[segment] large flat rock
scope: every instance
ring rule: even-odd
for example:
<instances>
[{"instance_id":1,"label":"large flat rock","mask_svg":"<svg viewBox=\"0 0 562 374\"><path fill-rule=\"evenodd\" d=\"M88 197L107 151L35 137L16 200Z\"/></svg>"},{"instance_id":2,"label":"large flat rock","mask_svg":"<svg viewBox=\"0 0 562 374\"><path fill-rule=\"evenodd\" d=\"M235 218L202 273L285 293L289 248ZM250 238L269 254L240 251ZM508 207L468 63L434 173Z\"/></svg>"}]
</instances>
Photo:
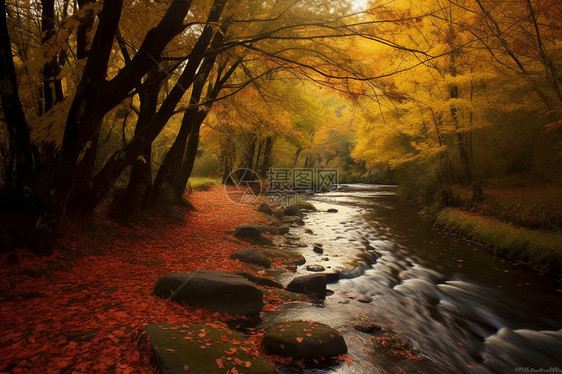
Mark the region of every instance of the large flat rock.
<instances>
[{"instance_id":1,"label":"large flat rock","mask_svg":"<svg viewBox=\"0 0 562 374\"><path fill-rule=\"evenodd\" d=\"M248 249L243 249L237 252L230 256L231 259L235 259L247 263L262 266L266 268L270 268L272 264L271 260L268 257L261 253L259 249L247 248Z\"/></svg>"},{"instance_id":2,"label":"large flat rock","mask_svg":"<svg viewBox=\"0 0 562 374\"><path fill-rule=\"evenodd\" d=\"M174 273L161 277L157 282L154 289L154 294L161 297L168 297L173 293L171 300L178 302L184 302L189 305L205 308L220 312L232 314L243 314L254 315L259 313L263 306L263 297L261 292L253 283L241 276L221 271L197 271L190 273Z\"/></svg>"},{"instance_id":3,"label":"large flat rock","mask_svg":"<svg viewBox=\"0 0 562 374\"><path fill-rule=\"evenodd\" d=\"M179 324L158 323L148 325L145 329L145 335L141 340L142 344L148 344L153 358L161 374L178 374L182 373L207 374L222 374L236 372L250 374L271 374L275 372L273 368L259 353L255 348L249 344L241 334L229 329L224 324L214 323L189 325Z\"/></svg>"}]
</instances>

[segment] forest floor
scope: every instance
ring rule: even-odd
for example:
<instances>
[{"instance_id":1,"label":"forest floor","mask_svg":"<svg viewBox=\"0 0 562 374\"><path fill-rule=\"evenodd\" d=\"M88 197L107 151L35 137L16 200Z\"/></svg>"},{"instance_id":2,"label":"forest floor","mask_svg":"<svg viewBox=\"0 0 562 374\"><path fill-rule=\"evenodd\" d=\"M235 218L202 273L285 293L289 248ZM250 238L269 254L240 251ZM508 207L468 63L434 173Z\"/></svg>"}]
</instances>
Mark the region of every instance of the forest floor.
<instances>
[{"instance_id":1,"label":"forest floor","mask_svg":"<svg viewBox=\"0 0 562 374\"><path fill-rule=\"evenodd\" d=\"M0 256L0 276L3 281L0 287L0 372L21 373L81 373L99 372L128 373L155 373L149 358L138 352L138 338L148 323L195 323L213 321L227 321L232 318L226 315L167 302L151 294L158 278L169 273L209 269L233 272L244 271L256 274L245 264L228 257L246 245L222 239L238 225L246 222L257 223L263 222L265 218L253 205L236 205L227 198L222 186L215 186L206 191L195 191L189 197L197 210L184 213L185 222L154 214L144 216L140 225L122 226L108 219L105 208L100 208L89 222L81 224L69 223L54 255L48 258L37 258L24 249ZM260 343L260 331L254 331L248 339L257 347ZM275 304L279 299L268 300L266 296L263 302Z\"/></svg>"},{"instance_id":2,"label":"forest floor","mask_svg":"<svg viewBox=\"0 0 562 374\"><path fill-rule=\"evenodd\" d=\"M454 191L456 201L453 207L443 209L437 216L436 225L444 229L484 244L500 254L504 255L550 273L558 274L562 273L562 187L547 185L542 186L491 188L484 189L484 198L481 202L475 203L471 201L471 194L468 190L459 189Z\"/></svg>"}]
</instances>

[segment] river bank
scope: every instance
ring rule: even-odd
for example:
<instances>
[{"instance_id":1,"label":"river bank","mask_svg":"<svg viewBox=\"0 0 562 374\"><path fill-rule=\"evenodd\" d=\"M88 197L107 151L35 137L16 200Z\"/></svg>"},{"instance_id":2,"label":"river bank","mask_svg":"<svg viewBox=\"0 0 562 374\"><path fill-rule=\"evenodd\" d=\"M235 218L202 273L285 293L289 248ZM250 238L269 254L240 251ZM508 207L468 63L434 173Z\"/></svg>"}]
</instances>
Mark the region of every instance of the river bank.
<instances>
[{"instance_id":1,"label":"river bank","mask_svg":"<svg viewBox=\"0 0 562 374\"><path fill-rule=\"evenodd\" d=\"M549 186L536 188L520 187L485 189L483 201L473 202L469 191L461 188L452 189L451 204L432 215L436 226L444 230L479 243L489 248L499 255L528 265L541 271L555 275L562 275L562 188Z\"/></svg>"},{"instance_id":2,"label":"river bank","mask_svg":"<svg viewBox=\"0 0 562 374\"><path fill-rule=\"evenodd\" d=\"M190 358L203 355L212 362L205 372L235 373L255 372L284 363L303 365L298 361L265 354L262 344L266 330L255 327L254 319L218 311L162 299L157 291L159 281L168 274L211 271L211 276L230 276L234 282L250 288L260 296L255 305L262 314L278 310L283 303L309 303L313 300L302 293L293 293L279 288L273 278L283 279L285 284L297 275L293 262L302 263L306 260L294 250L299 246L289 234L283 238L280 234L302 226L298 216L281 220L258 211L259 204L234 204L225 192L225 187L210 184L195 188L189 197L196 210L174 208L168 205L144 215L136 223L121 225L110 219L112 209L107 206L98 209L88 222L65 222L65 234L59 238L56 252L48 258L37 258L24 248L0 256L2 285L0 291L0 373L39 373L82 372L153 373L162 368L161 356L156 355L157 347L147 348L143 342L148 328L160 339L169 337L153 330L168 326L192 326L196 339L202 339L199 345L189 348L198 351L205 348L206 355L189 353ZM266 268L271 268L271 275L265 272L264 264L251 261L239 261L239 255L252 246L257 247L256 251L267 253ZM236 234L247 223L267 230L262 243L252 243L251 238ZM181 365L187 371L209 363L195 359L188 365ZM346 364L350 357L342 355L340 365ZM199 337L201 329L207 329L207 336ZM167 352L177 348L160 345ZM215 335L216 348L210 339ZM341 345L335 355L343 353ZM303 346L308 338L305 330ZM334 330L328 336L340 334Z\"/></svg>"}]
</instances>

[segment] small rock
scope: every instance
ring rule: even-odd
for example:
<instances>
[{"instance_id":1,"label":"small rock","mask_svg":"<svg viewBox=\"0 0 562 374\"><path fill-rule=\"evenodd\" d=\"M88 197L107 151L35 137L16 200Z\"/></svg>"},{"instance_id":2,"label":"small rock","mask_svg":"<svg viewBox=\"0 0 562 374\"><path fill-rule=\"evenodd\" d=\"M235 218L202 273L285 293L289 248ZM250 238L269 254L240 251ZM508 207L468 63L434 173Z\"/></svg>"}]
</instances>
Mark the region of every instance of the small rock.
<instances>
[{"instance_id":1,"label":"small rock","mask_svg":"<svg viewBox=\"0 0 562 374\"><path fill-rule=\"evenodd\" d=\"M297 265L293 264L289 265L286 265L285 268L290 272L296 272L297 270Z\"/></svg>"},{"instance_id":2,"label":"small rock","mask_svg":"<svg viewBox=\"0 0 562 374\"><path fill-rule=\"evenodd\" d=\"M324 257L320 260L325 261L329 261L329 258L328 257Z\"/></svg>"},{"instance_id":3,"label":"small rock","mask_svg":"<svg viewBox=\"0 0 562 374\"><path fill-rule=\"evenodd\" d=\"M323 247L314 246L313 249L314 252L319 254L323 254L324 252L322 248Z\"/></svg>"},{"instance_id":4,"label":"small rock","mask_svg":"<svg viewBox=\"0 0 562 374\"><path fill-rule=\"evenodd\" d=\"M257 265L262 266L266 268L270 268L272 264L271 260L256 249L248 248L250 249L244 249L239 251L235 253L230 256L231 259L235 259L243 262Z\"/></svg>"},{"instance_id":5,"label":"small rock","mask_svg":"<svg viewBox=\"0 0 562 374\"><path fill-rule=\"evenodd\" d=\"M323 247L323 244L321 243L313 243L313 246L322 247Z\"/></svg>"},{"instance_id":6,"label":"small rock","mask_svg":"<svg viewBox=\"0 0 562 374\"><path fill-rule=\"evenodd\" d=\"M295 216L302 217L302 214L298 208L294 206L287 206L284 210L284 215L287 216Z\"/></svg>"},{"instance_id":7,"label":"small rock","mask_svg":"<svg viewBox=\"0 0 562 374\"><path fill-rule=\"evenodd\" d=\"M313 231L312 230L307 228L306 230L305 228L305 233L309 234L313 234Z\"/></svg>"},{"instance_id":8,"label":"small rock","mask_svg":"<svg viewBox=\"0 0 562 374\"><path fill-rule=\"evenodd\" d=\"M266 214L271 215L273 214L273 211L270 205L265 203L263 203L259 206L258 211Z\"/></svg>"},{"instance_id":9,"label":"small rock","mask_svg":"<svg viewBox=\"0 0 562 374\"><path fill-rule=\"evenodd\" d=\"M318 322L308 321L287 321L271 327L265 331L262 344L267 353L284 357L292 357L296 359L313 360L338 356L347 352L347 347L344 339L340 332L327 325Z\"/></svg>"},{"instance_id":10,"label":"small rock","mask_svg":"<svg viewBox=\"0 0 562 374\"><path fill-rule=\"evenodd\" d=\"M283 225L278 227L278 231L280 235L288 234L290 230L289 226L285 225Z\"/></svg>"},{"instance_id":11,"label":"small rock","mask_svg":"<svg viewBox=\"0 0 562 374\"><path fill-rule=\"evenodd\" d=\"M320 298L325 298L326 294L326 276L323 274L313 274L294 278L291 282L286 288L288 291L311 294Z\"/></svg>"},{"instance_id":12,"label":"small rock","mask_svg":"<svg viewBox=\"0 0 562 374\"><path fill-rule=\"evenodd\" d=\"M367 333L370 333L368 334L375 332L382 330L383 329L379 326L373 323L365 323L361 324L354 324L354 328L359 331Z\"/></svg>"},{"instance_id":13,"label":"small rock","mask_svg":"<svg viewBox=\"0 0 562 374\"><path fill-rule=\"evenodd\" d=\"M311 264L313 265L308 265L306 268L306 270L313 272L321 272L325 270L325 268L321 265L315 264Z\"/></svg>"},{"instance_id":14,"label":"small rock","mask_svg":"<svg viewBox=\"0 0 562 374\"><path fill-rule=\"evenodd\" d=\"M372 301L371 299L364 297L360 298L357 298L356 300L362 303L371 303Z\"/></svg>"},{"instance_id":15,"label":"small rock","mask_svg":"<svg viewBox=\"0 0 562 374\"><path fill-rule=\"evenodd\" d=\"M337 213L338 211L338 210L334 208L331 208L326 211L329 213Z\"/></svg>"},{"instance_id":16,"label":"small rock","mask_svg":"<svg viewBox=\"0 0 562 374\"><path fill-rule=\"evenodd\" d=\"M264 230L262 226L258 225L250 224L244 224L239 226L235 229L234 236L244 239L249 240L256 243L267 245L273 245L272 241L264 236L263 235Z\"/></svg>"}]
</instances>

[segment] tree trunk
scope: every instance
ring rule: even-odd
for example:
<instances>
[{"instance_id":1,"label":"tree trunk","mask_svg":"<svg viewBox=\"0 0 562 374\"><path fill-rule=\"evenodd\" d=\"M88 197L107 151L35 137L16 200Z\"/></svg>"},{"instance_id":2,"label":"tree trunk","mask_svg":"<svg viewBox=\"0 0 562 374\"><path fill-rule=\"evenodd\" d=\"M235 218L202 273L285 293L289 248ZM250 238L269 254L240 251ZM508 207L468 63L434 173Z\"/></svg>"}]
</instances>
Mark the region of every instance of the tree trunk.
<instances>
[{"instance_id":1,"label":"tree trunk","mask_svg":"<svg viewBox=\"0 0 562 374\"><path fill-rule=\"evenodd\" d=\"M11 170L7 174L11 176L6 182L9 192L13 194L19 200L23 202L28 201L34 194L34 170L30 137L28 126L20 100L16 74L12 54L11 44L7 26L5 1L0 1L0 69L3 73L0 79L0 93L4 115L9 135L10 157Z\"/></svg>"},{"instance_id":2,"label":"tree trunk","mask_svg":"<svg viewBox=\"0 0 562 374\"><path fill-rule=\"evenodd\" d=\"M122 213L125 217L133 216L138 210L142 204L151 188L152 182L151 149L151 143L148 143L134 162L127 188L125 195L123 196ZM140 111L135 130L135 135L140 134L148 125L152 117L156 114L158 102L159 93L166 75L164 72L159 71L155 68L149 72L149 74L139 92L140 104Z\"/></svg>"},{"instance_id":3,"label":"tree trunk","mask_svg":"<svg viewBox=\"0 0 562 374\"><path fill-rule=\"evenodd\" d=\"M185 191L185 187L193 169L194 162L196 157L199 143L199 135L200 127L206 115L199 115L195 122L190 133L185 155L181 166L175 175L172 180L172 185L181 196Z\"/></svg>"},{"instance_id":4,"label":"tree trunk","mask_svg":"<svg viewBox=\"0 0 562 374\"><path fill-rule=\"evenodd\" d=\"M269 136L268 136L265 141L264 153L263 160L261 168L261 174L262 176L266 176L269 169L271 165L271 157L273 146L274 140L273 142L273 137Z\"/></svg>"},{"instance_id":5,"label":"tree trunk","mask_svg":"<svg viewBox=\"0 0 562 374\"><path fill-rule=\"evenodd\" d=\"M260 140L259 143L255 160L255 163L252 167L252 171L253 169L257 174L260 171L259 164L261 157L263 145L263 140Z\"/></svg>"},{"instance_id":6,"label":"tree trunk","mask_svg":"<svg viewBox=\"0 0 562 374\"><path fill-rule=\"evenodd\" d=\"M161 187L165 183L171 183L173 186L174 175L180 172L189 138L195 126L199 126L207 114L207 109L200 107L200 103L203 90L217 58L216 52L210 55L205 57L194 81L188 108L184 113L180 130L172 146L166 155L158 171L152 190L147 198L148 203L154 202L160 192ZM215 35L210 46L211 50L219 49L223 44L226 27L222 27L220 32ZM183 194L185 188L185 184L176 191L179 195ZM218 77L214 88L220 83ZM198 134L199 129L197 129L197 138ZM198 144L198 139L196 146L196 150ZM200 117L200 122L198 123Z\"/></svg>"},{"instance_id":7,"label":"tree trunk","mask_svg":"<svg viewBox=\"0 0 562 374\"><path fill-rule=\"evenodd\" d=\"M68 115L61 150L61 155L53 177L53 186L49 191L44 202L44 211L38 218L36 223L37 233L30 243L31 250L38 253L49 255L52 251L56 231L62 216L65 212L70 195L75 183L78 169L77 164L80 153L84 150L84 146L97 132L96 125L100 124L103 114L93 106L101 87L105 82L107 66L113 43L113 39L120 17L122 6L122 0L104 2L99 23L92 45L92 56L87 62Z\"/></svg>"},{"instance_id":8,"label":"tree trunk","mask_svg":"<svg viewBox=\"0 0 562 374\"><path fill-rule=\"evenodd\" d=\"M76 56L78 60L83 59L87 57L89 52L88 47L88 43L87 34L91 29L94 23L94 15L92 11L89 11L85 17L81 19L77 29L77 49ZM81 10L87 5L94 2L96 0L78 0L78 5Z\"/></svg>"},{"instance_id":9,"label":"tree trunk","mask_svg":"<svg viewBox=\"0 0 562 374\"><path fill-rule=\"evenodd\" d=\"M175 85L145 129L135 136L125 148L113 154L93 180L93 188L88 200L88 209L93 209L112 187L115 181L126 167L130 165L135 161L142 150L156 138L172 115L175 108L187 88L193 83L195 75L210 43L214 31L215 25L219 20L225 5L225 0L216 0L209 14L206 25L191 52L187 64ZM133 73L123 73L124 68L114 80L118 79L122 73L121 79ZM140 51L131 62L132 65Z\"/></svg>"}]
</instances>

